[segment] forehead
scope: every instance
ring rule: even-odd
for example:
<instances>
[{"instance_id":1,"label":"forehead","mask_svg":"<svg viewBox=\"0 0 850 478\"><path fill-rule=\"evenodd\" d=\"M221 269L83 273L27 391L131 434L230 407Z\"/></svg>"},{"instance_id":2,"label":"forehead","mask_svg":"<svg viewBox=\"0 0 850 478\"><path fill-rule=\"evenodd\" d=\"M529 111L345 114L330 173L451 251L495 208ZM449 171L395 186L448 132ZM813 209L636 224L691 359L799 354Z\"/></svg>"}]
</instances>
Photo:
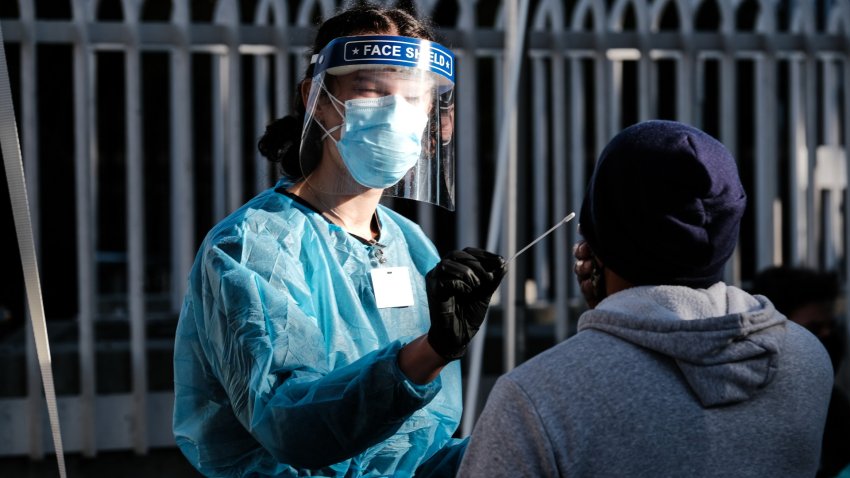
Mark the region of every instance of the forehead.
<instances>
[{"instance_id":1,"label":"forehead","mask_svg":"<svg viewBox=\"0 0 850 478\"><path fill-rule=\"evenodd\" d=\"M386 67L379 68L367 68L359 69L349 73L336 76L338 83L344 86L355 86L368 84L388 88L403 89L407 91L424 91L429 90L435 87L435 82L428 72L406 68Z\"/></svg>"}]
</instances>

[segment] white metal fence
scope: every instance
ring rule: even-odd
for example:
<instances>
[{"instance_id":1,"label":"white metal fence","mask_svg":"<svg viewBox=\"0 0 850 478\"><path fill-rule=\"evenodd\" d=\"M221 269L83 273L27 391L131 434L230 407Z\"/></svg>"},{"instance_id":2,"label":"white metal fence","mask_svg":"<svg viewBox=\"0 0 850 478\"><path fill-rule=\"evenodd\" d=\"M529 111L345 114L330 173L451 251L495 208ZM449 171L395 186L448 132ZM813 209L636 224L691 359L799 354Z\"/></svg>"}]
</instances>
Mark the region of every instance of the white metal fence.
<instances>
[{"instance_id":1,"label":"white metal fence","mask_svg":"<svg viewBox=\"0 0 850 478\"><path fill-rule=\"evenodd\" d=\"M260 189L270 186L274 175L253 147L268 121L287 113L316 17L327 17L340 5L332 0L104 1L6 0L0 12L16 95L25 168L42 262L55 273L42 276L57 292L45 295L56 366L68 375L66 387L57 387L66 451L92 456L100 450L131 449L143 454L151 447L170 446L171 392L152 385L160 375L170 377L170 340L155 333L156 324L172 324L179 308L186 276L203 231ZM840 271L847 278L847 142L850 128L850 1L710 0L538 0L529 2L528 31L518 106L519 161L515 229L509 231L521 245L579 206L588 172L600 148L623 126L659 116L692 123L715 135L735 153L751 200L740 247L726 278L743 285L755 271L775 263L803 264ZM506 108L503 83L505 13L501 2L419 0L418 8L436 19L445 43L458 54L457 137L457 212L450 214L425 205L395 204L420 222L442 249L485 244L501 113ZM540 243L516 269L525 301L553 312L550 332L558 340L566 339L581 303L570 273L574 226ZM19 383L0 399L0 455L42 456L50 447L32 341L20 333L20 348L3 345L3 354L23 350ZM45 103L54 88L68 92L55 109ZM108 336L113 324L119 331L117 340ZM67 119L57 129L54 113Z\"/></svg>"}]
</instances>

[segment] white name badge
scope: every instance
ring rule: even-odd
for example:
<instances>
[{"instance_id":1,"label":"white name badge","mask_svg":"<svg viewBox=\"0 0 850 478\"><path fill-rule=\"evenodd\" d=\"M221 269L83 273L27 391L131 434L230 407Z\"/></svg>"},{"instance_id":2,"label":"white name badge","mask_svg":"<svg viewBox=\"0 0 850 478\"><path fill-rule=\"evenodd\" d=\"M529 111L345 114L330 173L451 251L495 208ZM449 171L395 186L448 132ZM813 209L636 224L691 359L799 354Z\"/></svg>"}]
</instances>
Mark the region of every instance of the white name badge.
<instances>
[{"instance_id":1,"label":"white name badge","mask_svg":"<svg viewBox=\"0 0 850 478\"><path fill-rule=\"evenodd\" d=\"M407 267L389 267L385 268L376 268L371 270L372 282L378 308L405 307L413 305L414 301L409 270Z\"/></svg>"}]
</instances>

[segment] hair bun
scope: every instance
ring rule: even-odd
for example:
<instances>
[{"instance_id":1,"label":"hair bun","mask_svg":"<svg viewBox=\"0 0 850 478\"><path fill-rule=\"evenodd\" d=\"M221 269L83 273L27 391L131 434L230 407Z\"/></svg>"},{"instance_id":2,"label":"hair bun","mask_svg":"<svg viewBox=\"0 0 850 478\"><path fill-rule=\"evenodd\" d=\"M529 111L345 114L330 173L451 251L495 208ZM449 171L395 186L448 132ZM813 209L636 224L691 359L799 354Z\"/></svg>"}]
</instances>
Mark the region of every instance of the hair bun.
<instances>
[{"instance_id":1,"label":"hair bun","mask_svg":"<svg viewBox=\"0 0 850 478\"><path fill-rule=\"evenodd\" d=\"M301 125L303 120L293 115L287 115L268 124L263 135L258 142L258 149L261 154L269 160L276 163L281 163L289 151L294 145L296 148L300 141Z\"/></svg>"}]
</instances>

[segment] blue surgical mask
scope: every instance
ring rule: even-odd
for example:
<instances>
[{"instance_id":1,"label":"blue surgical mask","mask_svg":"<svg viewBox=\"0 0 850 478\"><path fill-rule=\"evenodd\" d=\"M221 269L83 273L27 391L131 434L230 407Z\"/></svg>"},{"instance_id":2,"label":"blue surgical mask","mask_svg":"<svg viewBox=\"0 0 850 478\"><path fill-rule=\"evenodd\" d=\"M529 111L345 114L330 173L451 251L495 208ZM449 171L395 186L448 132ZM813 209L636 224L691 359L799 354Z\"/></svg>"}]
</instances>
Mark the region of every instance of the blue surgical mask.
<instances>
[{"instance_id":1,"label":"blue surgical mask","mask_svg":"<svg viewBox=\"0 0 850 478\"><path fill-rule=\"evenodd\" d=\"M327 136L338 128L342 129L340 141L335 141L342 159L354 179L362 185L370 188L383 189L395 184L418 162L421 152L421 138L429 117L422 109L412 105L399 95L376 98L363 98L347 100L344 104L344 114L337 110L344 119L344 124L326 131ZM327 92L334 103L343 103Z\"/></svg>"}]
</instances>

